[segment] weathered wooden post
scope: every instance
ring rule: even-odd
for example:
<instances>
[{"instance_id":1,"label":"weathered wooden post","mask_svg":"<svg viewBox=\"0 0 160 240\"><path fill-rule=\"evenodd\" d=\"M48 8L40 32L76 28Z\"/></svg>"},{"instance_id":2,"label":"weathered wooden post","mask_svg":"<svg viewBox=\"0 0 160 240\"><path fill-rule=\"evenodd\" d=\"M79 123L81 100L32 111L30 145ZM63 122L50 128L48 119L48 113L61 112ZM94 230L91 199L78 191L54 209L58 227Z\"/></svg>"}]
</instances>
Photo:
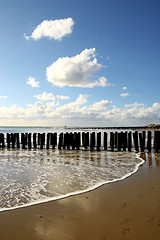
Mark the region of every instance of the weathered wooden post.
<instances>
[{"instance_id":1,"label":"weathered wooden post","mask_svg":"<svg viewBox=\"0 0 160 240\"><path fill-rule=\"evenodd\" d=\"M115 132L114 135L114 145L116 149L117 147L118 136L118 132Z\"/></svg>"},{"instance_id":2,"label":"weathered wooden post","mask_svg":"<svg viewBox=\"0 0 160 240\"><path fill-rule=\"evenodd\" d=\"M156 153L160 152L160 131L155 131L154 138L154 145L155 151Z\"/></svg>"},{"instance_id":3,"label":"weathered wooden post","mask_svg":"<svg viewBox=\"0 0 160 240\"><path fill-rule=\"evenodd\" d=\"M76 142L75 136L71 131L70 136L70 145L72 148L72 150L75 150L76 143L75 140Z\"/></svg>"},{"instance_id":4,"label":"weathered wooden post","mask_svg":"<svg viewBox=\"0 0 160 240\"><path fill-rule=\"evenodd\" d=\"M5 147L4 138L4 134L2 133L0 133L0 139L1 147L4 148Z\"/></svg>"},{"instance_id":5,"label":"weathered wooden post","mask_svg":"<svg viewBox=\"0 0 160 240\"><path fill-rule=\"evenodd\" d=\"M37 134L35 133L33 133L33 146L35 150L37 147L37 143L36 138Z\"/></svg>"},{"instance_id":6,"label":"weathered wooden post","mask_svg":"<svg viewBox=\"0 0 160 240\"><path fill-rule=\"evenodd\" d=\"M104 150L107 150L107 134L108 133L104 132Z\"/></svg>"},{"instance_id":7,"label":"weathered wooden post","mask_svg":"<svg viewBox=\"0 0 160 240\"><path fill-rule=\"evenodd\" d=\"M119 131L117 138L118 136L118 151L121 151L122 145L122 135Z\"/></svg>"},{"instance_id":8,"label":"weathered wooden post","mask_svg":"<svg viewBox=\"0 0 160 240\"><path fill-rule=\"evenodd\" d=\"M139 138L140 144L141 152L144 152L144 142L143 138L142 133L139 133Z\"/></svg>"},{"instance_id":9,"label":"weathered wooden post","mask_svg":"<svg viewBox=\"0 0 160 240\"><path fill-rule=\"evenodd\" d=\"M39 132L38 134L38 146L40 146L41 138L41 134Z\"/></svg>"},{"instance_id":10,"label":"weathered wooden post","mask_svg":"<svg viewBox=\"0 0 160 240\"><path fill-rule=\"evenodd\" d=\"M126 151L127 145L127 131L124 133L122 133L123 139L123 151Z\"/></svg>"},{"instance_id":11,"label":"weathered wooden post","mask_svg":"<svg viewBox=\"0 0 160 240\"><path fill-rule=\"evenodd\" d=\"M92 132L90 135L90 150L94 150L95 144L95 132Z\"/></svg>"},{"instance_id":12,"label":"weathered wooden post","mask_svg":"<svg viewBox=\"0 0 160 240\"><path fill-rule=\"evenodd\" d=\"M59 138L58 149L60 150L63 144L63 133L61 133L59 134Z\"/></svg>"},{"instance_id":13,"label":"weathered wooden post","mask_svg":"<svg viewBox=\"0 0 160 240\"><path fill-rule=\"evenodd\" d=\"M41 135L40 133L40 149L43 149L44 141L43 137L44 138L43 132Z\"/></svg>"},{"instance_id":14,"label":"weathered wooden post","mask_svg":"<svg viewBox=\"0 0 160 240\"><path fill-rule=\"evenodd\" d=\"M146 131L142 131L143 144L144 148L145 148L146 144L145 146L146 140Z\"/></svg>"},{"instance_id":15,"label":"weathered wooden post","mask_svg":"<svg viewBox=\"0 0 160 240\"><path fill-rule=\"evenodd\" d=\"M55 149L55 147L57 144L57 133L52 133L51 136L51 141L52 149Z\"/></svg>"},{"instance_id":16,"label":"weathered wooden post","mask_svg":"<svg viewBox=\"0 0 160 240\"><path fill-rule=\"evenodd\" d=\"M50 133L47 133L47 138L46 149L49 149L50 143Z\"/></svg>"},{"instance_id":17,"label":"weathered wooden post","mask_svg":"<svg viewBox=\"0 0 160 240\"><path fill-rule=\"evenodd\" d=\"M97 135L97 151L99 151L101 146L101 132L98 132Z\"/></svg>"},{"instance_id":18,"label":"weathered wooden post","mask_svg":"<svg viewBox=\"0 0 160 240\"><path fill-rule=\"evenodd\" d=\"M110 132L110 145L111 151L114 151L114 133L112 132Z\"/></svg>"},{"instance_id":19,"label":"weathered wooden post","mask_svg":"<svg viewBox=\"0 0 160 240\"><path fill-rule=\"evenodd\" d=\"M133 138L134 142L135 150L136 151L138 152L139 151L138 140L138 132L136 130L133 134Z\"/></svg>"},{"instance_id":20,"label":"weathered wooden post","mask_svg":"<svg viewBox=\"0 0 160 240\"><path fill-rule=\"evenodd\" d=\"M82 132L82 145L84 148L85 144L85 132Z\"/></svg>"},{"instance_id":21,"label":"weathered wooden post","mask_svg":"<svg viewBox=\"0 0 160 240\"><path fill-rule=\"evenodd\" d=\"M7 148L10 148L10 142L11 138L10 140L10 135L11 134L7 133Z\"/></svg>"},{"instance_id":22,"label":"weathered wooden post","mask_svg":"<svg viewBox=\"0 0 160 240\"><path fill-rule=\"evenodd\" d=\"M21 148L20 147L19 134L20 133L16 133L16 138L17 148Z\"/></svg>"},{"instance_id":23,"label":"weathered wooden post","mask_svg":"<svg viewBox=\"0 0 160 240\"><path fill-rule=\"evenodd\" d=\"M81 142L81 137L80 132L76 133L77 132L74 133L75 145L76 149L79 150Z\"/></svg>"},{"instance_id":24,"label":"weathered wooden post","mask_svg":"<svg viewBox=\"0 0 160 240\"><path fill-rule=\"evenodd\" d=\"M151 152L151 140L152 136L151 135L151 131L148 131L147 145L148 152Z\"/></svg>"},{"instance_id":25,"label":"weathered wooden post","mask_svg":"<svg viewBox=\"0 0 160 240\"><path fill-rule=\"evenodd\" d=\"M11 136L12 148L15 148L15 137L14 133L11 133Z\"/></svg>"},{"instance_id":26,"label":"weathered wooden post","mask_svg":"<svg viewBox=\"0 0 160 240\"><path fill-rule=\"evenodd\" d=\"M21 139L22 149L25 149L25 144L26 140L25 139L25 134L23 133L21 133Z\"/></svg>"},{"instance_id":27,"label":"weathered wooden post","mask_svg":"<svg viewBox=\"0 0 160 240\"><path fill-rule=\"evenodd\" d=\"M64 134L63 147L63 149L66 149L68 142L68 132L67 132L65 133Z\"/></svg>"},{"instance_id":28,"label":"weathered wooden post","mask_svg":"<svg viewBox=\"0 0 160 240\"><path fill-rule=\"evenodd\" d=\"M84 147L86 150L89 145L89 132L87 132L86 134L85 132L84 139Z\"/></svg>"},{"instance_id":29,"label":"weathered wooden post","mask_svg":"<svg viewBox=\"0 0 160 240\"><path fill-rule=\"evenodd\" d=\"M31 133L29 133L28 136L28 149L31 149Z\"/></svg>"},{"instance_id":30,"label":"weathered wooden post","mask_svg":"<svg viewBox=\"0 0 160 240\"><path fill-rule=\"evenodd\" d=\"M128 134L128 151L131 152L132 144L132 134L131 130Z\"/></svg>"},{"instance_id":31,"label":"weathered wooden post","mask_svg":"<svg viewBox=\"0 0 160 240\"><path fill-rule=\"evenodd\" d=\"M28 142L28 133L25 133L24 137L25 141L25 145L27 146Z\"/></svg>"}]
</instances>

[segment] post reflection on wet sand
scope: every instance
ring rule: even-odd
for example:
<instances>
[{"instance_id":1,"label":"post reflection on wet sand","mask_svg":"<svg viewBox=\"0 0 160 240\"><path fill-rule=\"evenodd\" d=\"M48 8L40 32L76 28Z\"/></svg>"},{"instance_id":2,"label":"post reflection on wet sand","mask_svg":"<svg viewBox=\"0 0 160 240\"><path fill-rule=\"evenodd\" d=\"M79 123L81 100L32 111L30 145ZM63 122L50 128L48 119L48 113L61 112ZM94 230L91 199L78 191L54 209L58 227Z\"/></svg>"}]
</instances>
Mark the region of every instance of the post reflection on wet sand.
<instances>
[{"instance_id":1,"label":"post reflection on wet sand","mask_svg":"<svg viewBox=\"0 0 160 240\"><path fill-rule=\"evenodd\" d=\"M159 153L155 153L153 152L151 153L141 153L140 156L147 164L147 165L149 168L158 167L160 166L160 155Z\"/></svg>"}]
</instances>

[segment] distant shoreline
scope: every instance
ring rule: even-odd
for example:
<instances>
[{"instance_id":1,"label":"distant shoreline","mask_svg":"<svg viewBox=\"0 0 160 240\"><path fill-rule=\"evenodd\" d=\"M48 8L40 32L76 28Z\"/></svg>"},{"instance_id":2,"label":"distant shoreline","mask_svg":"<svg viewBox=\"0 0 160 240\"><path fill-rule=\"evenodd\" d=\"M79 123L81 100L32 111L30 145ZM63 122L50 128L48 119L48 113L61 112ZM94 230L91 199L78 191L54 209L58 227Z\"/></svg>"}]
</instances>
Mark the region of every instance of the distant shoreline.
<instances>
[{"instance_id":1,"label":"distant shoreline","mask_svg":"<svg viewBox=\"0 0 160 240\"><path fill-rule=\"evenodd\" d=\"M160 129L160 125L153 125L155 124L151 125L153 124L146 126L121 126L117 127L119 126L111 127L98 127L90 126L92 127L86 126L0 126L0 128L53 128L58 129L56 128L72 129L126 129L137 130L135 129L153 130Z\"/></svg>"}]
</instances>

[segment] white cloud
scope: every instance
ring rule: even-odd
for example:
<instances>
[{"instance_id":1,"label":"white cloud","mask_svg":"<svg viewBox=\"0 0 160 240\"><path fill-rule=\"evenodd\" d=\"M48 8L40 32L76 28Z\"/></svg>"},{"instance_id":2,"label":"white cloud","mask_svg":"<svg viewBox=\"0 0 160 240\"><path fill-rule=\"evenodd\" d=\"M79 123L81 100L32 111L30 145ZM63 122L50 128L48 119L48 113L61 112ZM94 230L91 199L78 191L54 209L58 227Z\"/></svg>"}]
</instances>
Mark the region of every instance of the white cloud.
<instances>
[{"instance_id":1,"label":"white cloud","mask_svg":"<svg viewBox=\"0 0 160 240\"><path fill-rule=\"evenodd\" d=\"M127 90L127 87L125 86L121 89L126 90Z\"/></svg>"},{"instance_id":2,"label":"white cloud","mask_svg":"<svg viewBox=\"0 0 160 240\"><path fill-rule=\"evenodd\" d=\"M0 119L1 125L51 125L55 125L90 126L125 126L146 125L152 123L160 123L160 102L157 102L152 105L153 106L147 107L142 103L127 104L127 108L119 108L115 106L112 109L112 102L108 100L104 99L98 102L94 102L94 103L88 106L88 96L81 94L73 101L63 105L57 105L55 101L38 101L33 104L28 104L26 108L21 108L16 105L14 105L9 108L4 107L0 107Z\"/></svg>"},{"instance_id":3,"label":"white cloud","mask_svg":"<svg viewBox=\"0 0 160 240\"><path fill-rule=\"evenodd\" d=\"M125 107L129 108L128 107L130 108L133 107L146 107L146 105L142 103L138 103L136 102L132 104L125 104Z\"/></svg>"},{"instance_id":4,"label":"white cloud","mask_svg":"<svg viewBox=\"0 0 160 240\"><path fill-rule=\"evenodd\" d=\"M120 95L120 96L125 97L126 97L130 95L129 93L123 93L121 94Z\"/></svg>"},{"instance_id":5,"label":"white cloud","mask_svg":"<svg viewBox=\"0 0 160 240\"><path fill-rule=\"evenodd\" d=\"M0 96L0 99L7 99L7 96Z\"/></svg>"},{"instance_id":6,"label":"white cloud","mask_svg":"<svg viewBox=\"0 0 160 240\"><path fill-rule=\"evenodd\" d=\"M47 37L52 38L56 40L61 40L63 37L72 33L73 29L74 22L72 18L68 18L64 19L50 20L45 20L35 28L31 35L32 36L26 36L26 34L24 34L24 36L27 40L31 38L35 40L37 40L43 37Z\"/></svg>"},{"instance_id":7,"label":"white cloud","mask_svg":"<svg viewBox=\"0 0 160 240\"><path fill-rule=\"evenodd\" d=\"M59 58L56 62L53 62L52 66L47 67L46 72L48 81L55 85L62 87L65 86L75 87L92 88L96 86L101 86L103 87L111 85L106 81L108 80L104 77L100 77L97 81L93 79L94 73L98 72L103 66L97 62L95 55L96 48L90 48L90 49L86 49L79 54L70 58L68 57Z\"/></svg>"},{"instance_id":8,"label":"white cloud","mask_svg":"<svg viewBox=\"0 0 160 240\"><path fill-rule=\"evenodd\" d=\"M43 93L35 96L33 96L39 100L42 100L47 101L51 100L55 101L56 100L65 100L71 98L67 96L62 96L58 95L54 96L52 93L48 93L44 92Z\"/></svg>"},{"instance_id":9,"label":"white cloud","mask_svg":"<svg viewBox=\"0 0 160 240\"><path fill-rule=\"evenodd\" d=\"M35 78L31 77L29 77L27 83L28 84L32 86L33 87L39 87L39 83L41 82L35 81Z\"/></svg>"}]
</instances>

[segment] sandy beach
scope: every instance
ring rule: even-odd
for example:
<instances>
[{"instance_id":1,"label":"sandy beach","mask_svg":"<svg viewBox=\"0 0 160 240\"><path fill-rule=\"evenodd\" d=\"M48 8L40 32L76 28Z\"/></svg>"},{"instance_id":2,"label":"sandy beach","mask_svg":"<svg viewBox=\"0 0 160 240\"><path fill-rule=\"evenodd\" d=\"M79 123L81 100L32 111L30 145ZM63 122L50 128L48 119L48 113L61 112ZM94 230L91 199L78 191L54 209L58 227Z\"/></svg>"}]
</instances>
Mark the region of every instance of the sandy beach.
<instances>
[{"instance_id":1,"label":"sandy beach","mask_svg":"<svg viewBox=\"0 0 160 240\"><path fill-rule=\"evenodd\" d=\"M143 157L146 161L135 174L121 181L104 185L101 187L92 191L82 194L55 201L53 201L32 206L8 211L0 212L0 239L7 240L42 240L40 239L49 240L120 240L129 239L144 240L160 240L160 158L159 154L152 155L142 155Z\"/></svg>"}]
</instances>

